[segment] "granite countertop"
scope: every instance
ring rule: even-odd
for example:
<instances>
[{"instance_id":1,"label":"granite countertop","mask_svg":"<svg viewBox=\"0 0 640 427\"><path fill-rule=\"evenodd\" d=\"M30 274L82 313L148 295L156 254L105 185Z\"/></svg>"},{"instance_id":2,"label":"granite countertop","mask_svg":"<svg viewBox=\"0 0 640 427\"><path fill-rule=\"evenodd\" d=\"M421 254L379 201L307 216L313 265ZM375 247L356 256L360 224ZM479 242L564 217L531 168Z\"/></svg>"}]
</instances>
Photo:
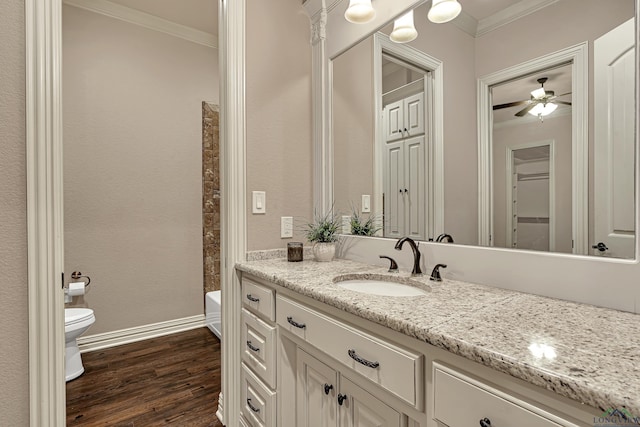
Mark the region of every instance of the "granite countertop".
<instances>
[{"instance_id":1,"label":"granite countertop","mask_svg":"<svg viewBox=\"0 0 640 427\"><path fill-rule=\"evenodd\" d=\"M383 268L345 260L336 260L326 263L311 261L290 263L283 259L240 262L237 269L430 344L603 411L613 408L625 408L636 417L640 415L640 315L480 285L444 279L441 283L430 281L428 277L411 278L430 291L424 296L410 297L396 297L369 295L338 287L333 281L336 276L352 274L377 274L392 275ZM407 273L395 273L395 277L409 278Z\"/></svg>"}]
</instances>

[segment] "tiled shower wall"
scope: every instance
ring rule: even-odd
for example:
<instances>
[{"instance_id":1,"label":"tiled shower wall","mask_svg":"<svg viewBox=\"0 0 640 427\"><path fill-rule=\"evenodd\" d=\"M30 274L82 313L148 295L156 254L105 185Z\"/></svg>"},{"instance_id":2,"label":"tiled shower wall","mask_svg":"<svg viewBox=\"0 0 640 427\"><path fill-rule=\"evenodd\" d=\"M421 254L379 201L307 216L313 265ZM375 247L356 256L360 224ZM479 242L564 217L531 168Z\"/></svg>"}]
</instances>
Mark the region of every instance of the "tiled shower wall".
<instances>
[{"instance_id":1,"label":"tiled shower wall","mask_svg":"<svg viewBox=\"0 0 640 427\"><path fill-rule=\"evenodd\" d=\"M219 161L220 146L219 141L219 107L203 101L202 109L203 173L203 245L204 267L204 293L220 289L220 184Z\"/></svg>"}]
</instances>

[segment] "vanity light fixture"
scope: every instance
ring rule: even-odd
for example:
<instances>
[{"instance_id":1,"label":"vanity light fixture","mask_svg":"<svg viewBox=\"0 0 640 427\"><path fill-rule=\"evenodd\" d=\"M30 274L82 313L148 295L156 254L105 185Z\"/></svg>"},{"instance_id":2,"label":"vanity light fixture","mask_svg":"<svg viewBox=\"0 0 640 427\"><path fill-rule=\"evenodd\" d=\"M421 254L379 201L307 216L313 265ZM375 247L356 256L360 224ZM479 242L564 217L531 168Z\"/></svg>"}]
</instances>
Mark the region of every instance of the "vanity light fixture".
<instances>
[{"instance_id":1,"label":"vanity light fixture","mask_svg":"<svg viewBox=\"0 0 640 427\"><path fill-rule=\"evenodd\" d=\"M407 13L394 21L394 26L393 30L390 35L390 40L396 43L406 43L416 39L418 33L414 25L414 14L413 9Z\"/></svg>"},{"instance_id":2,"label":"vanity light fixture","mask_svg":"<svg viewBox=\"0 0 640 427\"><path fill-rule=\"evenodd\" d=\"M346 20L352 23L361 24L367 23L374 19L376 14L375 10L372 5L370 0L350 0L349 5L344 15Z\"/></svg>"},{"instance_id":3,"label":"vanity light fixture","mask_svg":"<svg viewBox=\"0 0 640 427\"><path fill-rule=\"evenodd\" d=\"M445 23L450 21L457 17L461 13L462 7L457 0L432 0L432 5L428 13L428 18L431 22L436 23Z\"/></svg>"}]
</instances>

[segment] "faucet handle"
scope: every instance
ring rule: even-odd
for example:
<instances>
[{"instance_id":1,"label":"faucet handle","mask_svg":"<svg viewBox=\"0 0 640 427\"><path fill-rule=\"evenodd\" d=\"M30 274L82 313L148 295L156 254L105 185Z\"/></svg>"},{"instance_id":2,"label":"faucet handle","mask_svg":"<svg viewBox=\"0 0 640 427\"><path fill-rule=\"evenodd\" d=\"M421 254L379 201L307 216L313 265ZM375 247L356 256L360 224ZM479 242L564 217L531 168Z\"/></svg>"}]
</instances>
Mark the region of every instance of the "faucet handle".
<instances>
[{"instance_id":1,"label":"faucet handle","mask_svg":"<svg viewBox=\"0 0 640 427\"><path fill-rule=\"evenodd\" d=\"M390 266L388 272L398 272L398 266L395 260L392 258L388 256L382 255L380 255L379 258L384 259L388 259L390 262Z\"/></svg>"},{"instance_id":2,"label":"faucet handle","mask_svg":"<svg viewBox=\"0 0 640 427\"><path fill-rule=\"evenodd\" d=\"M440 268L447 268L447 265L443 264L437 264L433 269L431 275L430 280L435 281L442 281L441 275L439 269Z\"/></svg>"}]
</instances>

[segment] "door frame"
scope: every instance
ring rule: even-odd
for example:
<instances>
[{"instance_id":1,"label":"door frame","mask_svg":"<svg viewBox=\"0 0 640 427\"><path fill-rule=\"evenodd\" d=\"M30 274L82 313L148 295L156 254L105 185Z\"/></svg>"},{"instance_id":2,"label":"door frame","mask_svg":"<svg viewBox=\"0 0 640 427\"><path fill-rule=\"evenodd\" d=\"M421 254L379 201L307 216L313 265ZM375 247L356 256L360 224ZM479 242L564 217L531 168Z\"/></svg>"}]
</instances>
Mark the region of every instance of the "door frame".
<instances>
[{"instance_id":1,"label":"door frame","mask_svg":"<svg viewBox=\"0 0 640 427\"><path fill-rule=\"evenodd\" d=\"M25 0L25 25L27 205L29 341L29 408L30 425L36 427L58 427L66 424L64 334L64 307L62 286L64 259L62 97L62 21L62 0ZM239 278L234 268L236 263L245 259L246 248L245 173L245 0L218 0L219 12L221 171L222 182L221 221L222 225L221 248L222 328L225 339L222 343L222 389L218 414L226 425L239 425L240 351L240 293ZM222 395L226 396L223 413Z\"/></svg>"},{"instance_id":2,"label":"door frame","mask_svg":"<svg viewBox=\"0 0 640 427\"><path fill-rule=\"evenodd\" d=\"M478 245L483 246L493 246L493 185L492 158L493 120L491 87L499 84L554 67L571 63L572 67L572 234L574 254L588 254L588 112L589 82L588 67L588 43L584 42L559 51L480 77L477 83L478 121Z\"/></svg>"},{"instance_id":3,"label":"door frame","mask_svg":"<svg viewBox=\"0 0 640 427\"><path fill-rule=\"evenodd\" d=\"M392 42L386 34L378 32L374 34L373 74L374 80L374 142L375 140L373 182L373 206L382 206L384 186L385 133L383 116L382 95L382 56L386 53L428 72L424 78L425 144L425 165L429 168L425 173L425 186L427 193L425 200L425 207L426 217L425 232L426 236L435 236L444 232L444 149L443 145L444 113L444 93L443 62L429 55L410 46Z\"/></svg>"},{"instance_id":4,"label":"door frame","mask_svg":"<svg viewBox=\"0 0 640 427\"><path fill-rule=\"evenodd\" d=\"M506 157L506 199L506 237L505 242L511 246L513 239L512 228L513 230L513 194L512 190L513 182L513 152L517 150L536 147L549 146L549 220L549 252L555 251L555 237L556 223L555 200L555 140L543 140L545 141L530 142L506 147L507 152Z\"/></svg>"}]
</instances>

